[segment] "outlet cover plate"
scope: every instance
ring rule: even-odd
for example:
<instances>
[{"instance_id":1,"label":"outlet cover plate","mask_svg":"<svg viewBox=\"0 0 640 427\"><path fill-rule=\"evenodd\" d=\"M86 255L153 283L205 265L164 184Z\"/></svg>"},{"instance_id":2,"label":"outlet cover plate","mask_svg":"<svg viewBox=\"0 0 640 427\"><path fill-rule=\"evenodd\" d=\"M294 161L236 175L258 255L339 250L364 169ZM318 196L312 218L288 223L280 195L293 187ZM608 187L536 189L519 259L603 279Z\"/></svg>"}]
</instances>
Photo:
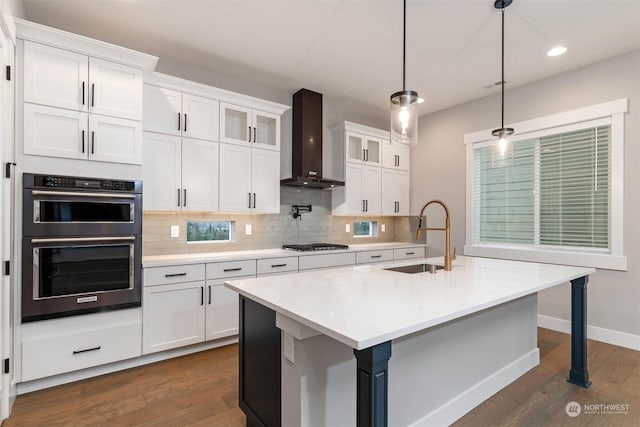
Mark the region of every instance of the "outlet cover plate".
<instances>
[{"instance_id":1,"label":"outlet cover plate","mask_svg":"<svg viewBox=\"0 0 640 427\"><path fill-rule=\"evenodd\" d=\"M177 225L172 225L170 229L170 234L172 238L178 238L179 236L179 226Z\"/></svg>"}]
</instances>

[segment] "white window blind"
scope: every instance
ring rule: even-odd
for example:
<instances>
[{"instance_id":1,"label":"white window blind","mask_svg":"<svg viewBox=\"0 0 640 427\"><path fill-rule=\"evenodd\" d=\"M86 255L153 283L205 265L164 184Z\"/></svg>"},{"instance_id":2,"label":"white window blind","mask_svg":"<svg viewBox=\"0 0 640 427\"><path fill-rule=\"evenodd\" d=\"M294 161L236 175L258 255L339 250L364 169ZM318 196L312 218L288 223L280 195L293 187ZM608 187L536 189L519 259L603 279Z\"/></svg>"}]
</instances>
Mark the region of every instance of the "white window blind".
<instances>
[{"instance_id":1,"label":"white window blind","mask_svg":"<svg viewBox=\"0 0 640 427\"><path fill-rule=\"evenodd\" d=\"M609 249L609 225L610 175L609 170L610 124L554 133L548 131L546 135L513 142L513 160L505 164L492 163L492 146L482 146L474 149L474 190L473 195L474 211L473 226L475 242L543 247Z\"/></svg>"}]
</instances>

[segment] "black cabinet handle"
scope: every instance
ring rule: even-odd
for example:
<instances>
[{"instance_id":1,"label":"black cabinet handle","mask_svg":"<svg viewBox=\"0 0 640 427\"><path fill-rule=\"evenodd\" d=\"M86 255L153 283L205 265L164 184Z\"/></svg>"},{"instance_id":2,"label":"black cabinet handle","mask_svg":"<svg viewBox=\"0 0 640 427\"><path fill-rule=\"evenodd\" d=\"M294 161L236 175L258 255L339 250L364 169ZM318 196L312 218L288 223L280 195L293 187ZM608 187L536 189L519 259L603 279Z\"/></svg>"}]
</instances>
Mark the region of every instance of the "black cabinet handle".
<instances>
[{"instance_id":1,"label":"black cabinet handle","mask_svg":"<svg viewBox=\"0 0 640 427\"><path fill-rule=\"evenodd\" d=\"M181 113L179 112L177 113L178 119L178 128L177 130L181 131Z\"/></svg>"},{"instance_id":2,"label":"black cabinet handle","mask_svg":"<svg viewBox=\"0 0 640 427\"><path fill-rule=\"evenodd\" d=\"M365 212L368 212L368 199L365 199Z\"/></svg>"},{"instance_id":3,"label":"black cabinet handle","mask_svg":"<svg viewBox=\"0 0 640 427\"><path fill-rule=\"evenodd\" d=\"M257 130L255 126L253 129L254 129L253 136L253 141L255 144L257 135Z\"/></svg>"},{"instance_id":4,"label":"black cabinet handle","mask_svg":"<svg viewBox=\"0 0 640 427\"><path fill-rule=\"evenodd\" d=\"M204 286L202 286L200 287L201 293L201 304L200 304L201 306L204 305Z\"/></svg>"},{"instance_id":5,"label":"black cabinet handle","mask_svg":"<svg viewBox=\"0 0 640 427\"><path fill-rule=\"evenodd\" d=\"M362 212L365 212L365 202L363 198L362 203Z\"/></svg>"},{"instance_id":6,"label":"black cabinet handle","mask_svg":"<svg viewBox=\"0 0 640 427\"><path fill-rule=\"evenodd\" d=\"M165 274L166 279L167 278L174 277L178 277L185 276L188 274L185 272L181 272L183 273L179 273Z\"/></svg>"},{"instance_id":7,"label":"black cabinet handle","mask_svg":"<svg viewBox=\"0 0 640 427\"><path fill-rule=\"evenodd\" d=\"M74 350L73 353L74 355L83 353L93 351L100 350L101 348L101 346L99 346L95 347L81 350Z\"/></svg>"},{"instance_id":8,"label":"black cabinet handle","mask_svg":"<svg viewBox=\"0 0 640 427\"><path fill-rule=\"evenodd\" d=\"M414 252L405 252L405 255L413 255L416 253Z\"/></svg>"},{"instance_id":9,"label":"black cabinet handle","mask_svg":"<svg viewBox=\"0 0 640 427\"><path fill-rule=\"evenodd\" d=\"M91 94L91 106L93 107L95 104L95 85L96 84L92 83Z\"/></svg>"},{"instance_id":10,"label":"black cabinet handle","mask_svg":"<svg viewBox=\"0 0 640 427\"><path fill-rule=\"evenodd\" d=\"M370 258L373 259L380 258L383 256L381 255L371 255Z\"/></svg>"},{"instance_id":11,"label":"black cabinet handle","mask_svg":"<svg viewBox=\"0 0 640 427\"><path fill-rule=\"evenodd\" d=\"M85 83L83 80L82 85L82 105L85 105Z\"/></svg>"},{"instance_id":12,"label":"black cabinet handle","mask_svg":"<svg viewBox=\"0 0 640 427\"><path fill-rule=\"evenodd\" d=\"M177 205L178 207L181 206L181 192L179 188L177 190Z\"/></svg>"},{"instance_id":13,"label":"black cabinet handle","mask_svg":"<svg viewBox=\"0 0 640 427\"><path fill-rule=\"evenodd\" d=\"M365 161L369 161L368 149L365 149Z\"/></svg>"},{"instance_id":14,"label":"black cabinet handle","mask_svg":"<svg viewBox=\"0 0 640 427\"><path fill-rule=\"evenodd\" d=\"M187 132L187 115L185 112L184 117L184 131Z\"/></svg>"},{"instance_id":15,"label":"black cabinet handle","mask_svg":"<svg viewBox=\"0 0 640 427\"><path fill-rule=\"evenodd\" d=\"M256 193L253 193L253 207L255 210L256 206Z\"/></svg>"},{"instance_id":16,"label":"black cabinet handle","mask_svg":"<svg viewBox=\"0 0 640 427\"><path fill-rule=\"evenodd\" d=\"M242 269L242 267L236 267L238 268L234 268L224 269L223 272L228 272L241 271Z\"/></svg>"},{"instance_id":17,"label":"black cabinet handle","mask_svg":"<svg viewBox=\"0 0 640 427\"><path fill-rule=\"evenodd\" d=\"M250 210L251 206L251 193L248 193L248 207Z\"/></svg>"},{"instance_id":18,"label":"black cabinet handle","mask_svg":"<svg viewBox=\"0 0 640 427\"><path fill-rule=\"evenodd\" d=\"M183 206L186 206L187 204L187 190L185 189L183 189Z\"/></svg>"},{"instance_id":19,"label":"black cabinet handle","mask_svg":"<svg viewBox=\"0 0 640 427\"><path fill-rule=\"evenodd\" d=\"M208 289L208 304L211 305L212 301L212 288L209 284Z\"/></svg>"},{"instance_id":20,"label":"black cabinet handle","mask_svg":"<svg viewBox=\"0 0 640 427\"><path fill-rule=\"evenodd\" d=\"M365 149L362 149L362 160L365 161Z\"/></svg>"},{"instance_id":21,"label":"black cabinet handle","mask_svg":"<svg viewBox=\"0 0 640 427\"><path fill-rule=\"evenodd\" d=\"M86 152L85 151L85 130L82 130L82 153Z\"/></svg>"},{"instance_id":22,"label":"black cabinet handle","mask_svg":"<svg viewBox=\"0 0 640 427\"><path fill-rule=\"evenodd\" d=\"M288 265L285 263L283 264L273 264L272 263L271 268L278 268L285 267Z\"/></svg>"},{"instance_id":23,"label":"black cabinet handle","mask_svg":"<svg viewBox=\"0 0 640 427\"><path fill-rule=\"evenodd\" d=\"M94 154L95 142L95 131L91 131L91 154Z\"/></svg>"},{"instance_id":24,"label":"black cabinet handle","mask_svg":"<svg viewBox=\"0 0 640 427\"><path fill-rule=\"evenodd\" d=\"M249 126L248 129L249 134L247 135L249 135L248 138L248 142L251 142L252 137L251 136L251 126Z\"/></svg>"}]
</instances>

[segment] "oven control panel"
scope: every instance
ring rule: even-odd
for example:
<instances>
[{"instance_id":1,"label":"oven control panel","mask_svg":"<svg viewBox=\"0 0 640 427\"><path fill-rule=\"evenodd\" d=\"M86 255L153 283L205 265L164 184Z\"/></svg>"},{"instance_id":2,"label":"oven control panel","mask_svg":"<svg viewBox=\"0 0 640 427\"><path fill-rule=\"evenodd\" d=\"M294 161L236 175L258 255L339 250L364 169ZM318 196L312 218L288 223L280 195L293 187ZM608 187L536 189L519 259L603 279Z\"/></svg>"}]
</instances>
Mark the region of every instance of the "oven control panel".
<instances>
[{"instance_id":1,"label":"oven control panel","mask_svg":"<svg viewBox=\"0 0 640 427\"><path fill-rule=\"evenodd\" d=\"M109 191L117 191L134 192L136 188L136 181L115 180L97 179L46 175L33 175L33 181L34 187L77 189L102 190Z\"/></svg>"}]
</instances>

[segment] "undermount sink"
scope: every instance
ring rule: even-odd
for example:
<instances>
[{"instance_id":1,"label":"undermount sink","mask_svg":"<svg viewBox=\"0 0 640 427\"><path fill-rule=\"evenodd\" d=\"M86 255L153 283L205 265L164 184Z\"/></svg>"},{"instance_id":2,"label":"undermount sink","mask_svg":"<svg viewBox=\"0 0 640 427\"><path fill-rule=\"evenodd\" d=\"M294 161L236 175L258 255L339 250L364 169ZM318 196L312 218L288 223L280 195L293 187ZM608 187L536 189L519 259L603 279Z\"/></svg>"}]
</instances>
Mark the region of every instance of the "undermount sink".
<instances>
[{"instance_id":1,"label":"undermount sink","mask_svg":"<svg viewBox=\"0 0 640 427\"><path fill-rule=\"evenodd\" d=\"M428 272L435 267L435 270L439 270L444 269L445 266L422 263L418 264L397 267L387 268L383 269L385 270L399 272L411 274Z\"/></svg>"}]
</instances>

